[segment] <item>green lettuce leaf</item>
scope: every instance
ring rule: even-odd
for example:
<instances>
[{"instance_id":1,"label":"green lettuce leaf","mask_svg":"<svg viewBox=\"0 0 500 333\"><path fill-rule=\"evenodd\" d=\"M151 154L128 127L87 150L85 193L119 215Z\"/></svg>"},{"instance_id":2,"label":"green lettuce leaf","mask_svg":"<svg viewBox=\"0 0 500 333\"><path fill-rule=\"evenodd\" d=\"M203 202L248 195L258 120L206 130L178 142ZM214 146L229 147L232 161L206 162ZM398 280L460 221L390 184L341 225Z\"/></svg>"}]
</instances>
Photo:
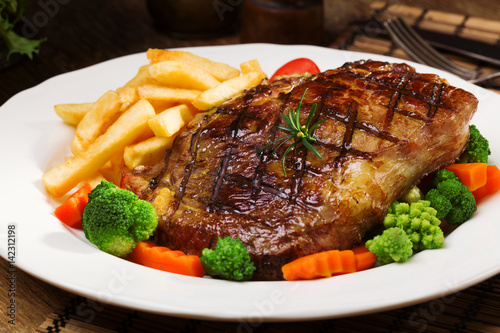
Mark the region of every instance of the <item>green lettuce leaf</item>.
<instances>
[{"instance_id":1,"label":"green lettuce leaf","mask_svg":"<svg viewBox=\"0 0 500 333\"><path fill-rule=\"evenodd\" d=\"M9 60L10 56L15 53L26 55L31 59L33 58L33 54L39 52L40 46L46 39L45 38L34 40L28 39L19 35L14 31L14 27L21 17L24 10L24 1L8 0L0 0L0 39L4 42L8 49L7 60Z\"/></svg>"}]
</instances>

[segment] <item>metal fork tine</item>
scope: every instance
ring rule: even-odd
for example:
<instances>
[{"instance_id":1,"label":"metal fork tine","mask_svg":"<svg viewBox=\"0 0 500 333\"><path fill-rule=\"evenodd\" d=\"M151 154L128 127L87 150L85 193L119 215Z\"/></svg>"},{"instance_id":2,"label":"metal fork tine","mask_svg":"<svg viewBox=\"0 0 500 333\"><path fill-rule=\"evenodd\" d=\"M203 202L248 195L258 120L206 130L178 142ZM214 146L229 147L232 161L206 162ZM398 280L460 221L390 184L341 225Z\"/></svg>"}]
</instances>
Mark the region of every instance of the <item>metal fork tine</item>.
<instances>
[{"instance_id":1,"label":"metal fork tine","mask_svg":"<svg viewBox=\"0 0 500 333\"><path fill-rule=\"evenodd\" d=\"M460 66L456 64L444 57L426 42L408 25L402 20L402 19L398 18L384 23L384 25L396 44L397 44L411 57L416 61L424 64L443 69L469 80L475 76L475 72Z\"/></svg>"},{"instance_id":2,"label":"metal fork tine","mask_svg":"<svg viewBox=\"0 0 500 333\"><path fill-rule=\"evenodd\" d=\"M384 22L384 26L389 33L391 37L397 45L403 49L412 59L420 63L424 64L426 63L419 54L414 52L412 48L406 46L412 44L408 41L407 41L403 33L400 32L398 27L394 25L393 20Z\"/></svg>"},{"instance_id":3,"label":"metal fork tine","mask_svg":"<svg viewBox=\"0 0 500 333\"><path fill-rule=\"evenodd\" d=\"M468 69L456 64L452 61L443 56L424 40L408 25L405 21L398 17L398 22L406 31L418 44L422 48L429 53L429 55L434 57L436 61L438 61L448 68L453 69L453 73L464 73L463 75L467 76L471 76L474 72L472 70Z\"/></svg>"},{"instance_id":4,"label":"metal fork tine","mask_svg":"<svg viewBox=\"0 0 500 333\"><path fill-rule=\"evenodd\" d=\"M408 54L417 61L431 66L444 69L453 72L451 73L462 74L461 72L456 73L455 69L449 68L446 64L446 62L441 59L437 58L431 53L421 46L419 42L415 40L414 36L408 32L402 24L400 19L395 19L388 22L387 26L391 29L393 34L398 36L395 41L406 52L410 51Z\"/></svg>"},{"instance_id":5,"label":"metal fork tine","mask_svg":"<svg viewBox=\"0 0 500 333\"><path fill-rule=\"evenodd\" d=\"M408 28L403 25L401 18L400 20L399 18L392 21L393 29L395 33L399 33L401 39L405 44L405 46L413 51L414 53L419 55L419 59L425 64L440 68L447 69L446 62L441 59L434 54L429 52L426 48L421 45L419 41L415 39L415 36L408 32Z\"/></svg>"},{"instance_id":6,"label":"metal fork tine","mask_svg":"<svg viewBox=\"0 0 500 333\"><path fill-rule=\"evenodd\" d=\"M403 27L395 21L387 22L386 27L391 35L391 36L396 43L398 45L414 60L418 62L432 66L437 68L448 69L445 64L441 62L427 52L405 31Z\"/></svg>"}]
</instances>

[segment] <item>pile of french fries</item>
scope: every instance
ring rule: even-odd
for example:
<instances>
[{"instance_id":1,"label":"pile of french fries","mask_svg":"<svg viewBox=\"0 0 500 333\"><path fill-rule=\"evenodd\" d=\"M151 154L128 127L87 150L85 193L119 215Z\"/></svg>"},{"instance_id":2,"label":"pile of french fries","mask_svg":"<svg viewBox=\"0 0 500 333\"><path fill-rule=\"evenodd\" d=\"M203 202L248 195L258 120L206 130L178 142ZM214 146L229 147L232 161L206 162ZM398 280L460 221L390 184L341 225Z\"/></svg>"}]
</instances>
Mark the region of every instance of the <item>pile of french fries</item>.
<instances>
[{"instance_id":1,"label":"pile of french fries","mask_svg":"<svg viewBox=\"0 0 500 333\"><path fill-rule=\"evenodd\" d=\"M240 64L240 70L223 63L215 62L186 51L149 49L147 55L149 63L139 68L137 75L120 88L106 92L96 102L54 105L55 113L65 122L76 127L71 146L72 156L66 158L64 162L45 173L42 178L44 184L48 192L55 197L62 197L76 187L88 182L94 186L103 180L111 181L119 185L122 172L131 170L140 165L152 165L164 157L166 150L170 148L176 135L197 113L208 110L246 89L259 84L266 76L256 59Z\"/></svg>"}]
</instances>

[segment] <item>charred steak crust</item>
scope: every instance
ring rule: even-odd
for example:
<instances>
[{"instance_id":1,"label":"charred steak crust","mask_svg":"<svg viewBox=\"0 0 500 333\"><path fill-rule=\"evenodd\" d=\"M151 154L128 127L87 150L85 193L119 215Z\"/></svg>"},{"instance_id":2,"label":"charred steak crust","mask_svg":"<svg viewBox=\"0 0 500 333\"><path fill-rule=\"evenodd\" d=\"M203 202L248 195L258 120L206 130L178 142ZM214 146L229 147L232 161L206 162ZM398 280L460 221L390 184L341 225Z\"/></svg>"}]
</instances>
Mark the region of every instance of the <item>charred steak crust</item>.
<instances>
[{"instance_id":1,"label":"charred steak crust","mask_svg":"<svg viewBox=\"0 0 500 333\"><path fill-rule=\"evenodd\" d=\"M167 158L157 166L134 171L125 177L123 186L132 189L154 204L159 214L159 226L155 234L158 243L191 254L201 255L202 248L213 248L219 236L239 237L247 247L257 268L254 280L282 280L281 265L302 256L329 249L348 249L360 243L365 232L381 221L391 203L427 174L455 160L461 153L468 139L468 124L477 107L477 100L472 94L451 86L434 74L419 74L410 66L368 60L348 63L339 68L308 77L296 77L263 83L225 102L216 109L199 115L178 136ZM271 156L272 146L259 155L258 150L274 139L287 135L276 126L281 124L283 111L295 108L306 87L308 89L301 108L301 123L305 122L312 104L318 104L314 121L329 120L316 129L314 145L322 155L322 160L300 145L286 156L287 177L282 172L281 161L286 145Z\"/></svg>"}]
</instances>

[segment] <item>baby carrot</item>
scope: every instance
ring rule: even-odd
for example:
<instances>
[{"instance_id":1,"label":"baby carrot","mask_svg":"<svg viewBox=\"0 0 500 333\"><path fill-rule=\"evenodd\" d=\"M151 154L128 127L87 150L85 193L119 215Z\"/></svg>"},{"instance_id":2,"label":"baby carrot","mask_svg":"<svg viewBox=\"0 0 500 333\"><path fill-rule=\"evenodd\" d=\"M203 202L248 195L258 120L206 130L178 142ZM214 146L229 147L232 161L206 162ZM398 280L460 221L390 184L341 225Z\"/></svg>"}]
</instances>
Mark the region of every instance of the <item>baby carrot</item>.
<instances>
[{"instance_id":1,"label":"baby carrot","mask_svg":"<svg viewBox=\"0 0 500 333\"><path fill-rule=\"evenodd\" d=\"M487 180L487 163L457 163L445 167L445 169L453 172L459 177L463 184L467 186L471 192L476 190L481 187L485 185Z\"/></svg>"},{"instance_id":2,"label":"baby carrot","mask_svg":"<svg viewBox=\"0 0 500 333\"><path fill-rule=\"evenodd\" d=\"M349 250L330 250L309 255L299 258L284 265L282 269L284 279L290 281L315 279L329 277L334 275L347 274L373 267L376 261L375 255L367 250L365 246L359 246Z\"/></svg>"},{"instance_id":3,"label":"baby carrot","mask_svg":"<svg viewBox=\"0 0 500 333\"><path fill-rule=\"evenodd\" d=\"M373 267L377 260L376 255L368 250L365 246L366 245L361 245L352 249L353 253L355 254L356 266L356 271L360 271L368 269Z\"/></svg>"},{"instance_id":4,"label":"baby carrot","mask_svg":"<svg viewBox=\"0 0 500 333\"><path fill-rule=\"evenodd\" d=\"M81 228L81 224L83 211L88 201L88 194L92 191L91 185L87 183L79 189L67 199L59 206L55 209L54 213L59 220L65 224L71 227L76 228Z\"/></svg>"},{"instance_id":5,"label":"baby carrot","mask_svg":"<svg viewBox=\"0 0 500 333\"><path fill-rule=\"evenodd\" d=\"M487 170L487 180L485 185L472 192L477 202L483 198L488 195L493 194L500 190L500 172L499 168L495 165L488 165Z\"/></svg>"},{"instance_id":6,"label":"baby carrot","mask_svg":"<svg viewBox=\"0 0 500 333\"><path fill-rule=\"evenodd\" d=\"M127 257L131 261L148 267L173 273L191 276L200 277L204 277L204 271L198 256L194 255L187 255L180 251L173 251L166 247L156 245L150 242L138 242L137 246L134 249Z\"/></svg>"}]
</instances>

